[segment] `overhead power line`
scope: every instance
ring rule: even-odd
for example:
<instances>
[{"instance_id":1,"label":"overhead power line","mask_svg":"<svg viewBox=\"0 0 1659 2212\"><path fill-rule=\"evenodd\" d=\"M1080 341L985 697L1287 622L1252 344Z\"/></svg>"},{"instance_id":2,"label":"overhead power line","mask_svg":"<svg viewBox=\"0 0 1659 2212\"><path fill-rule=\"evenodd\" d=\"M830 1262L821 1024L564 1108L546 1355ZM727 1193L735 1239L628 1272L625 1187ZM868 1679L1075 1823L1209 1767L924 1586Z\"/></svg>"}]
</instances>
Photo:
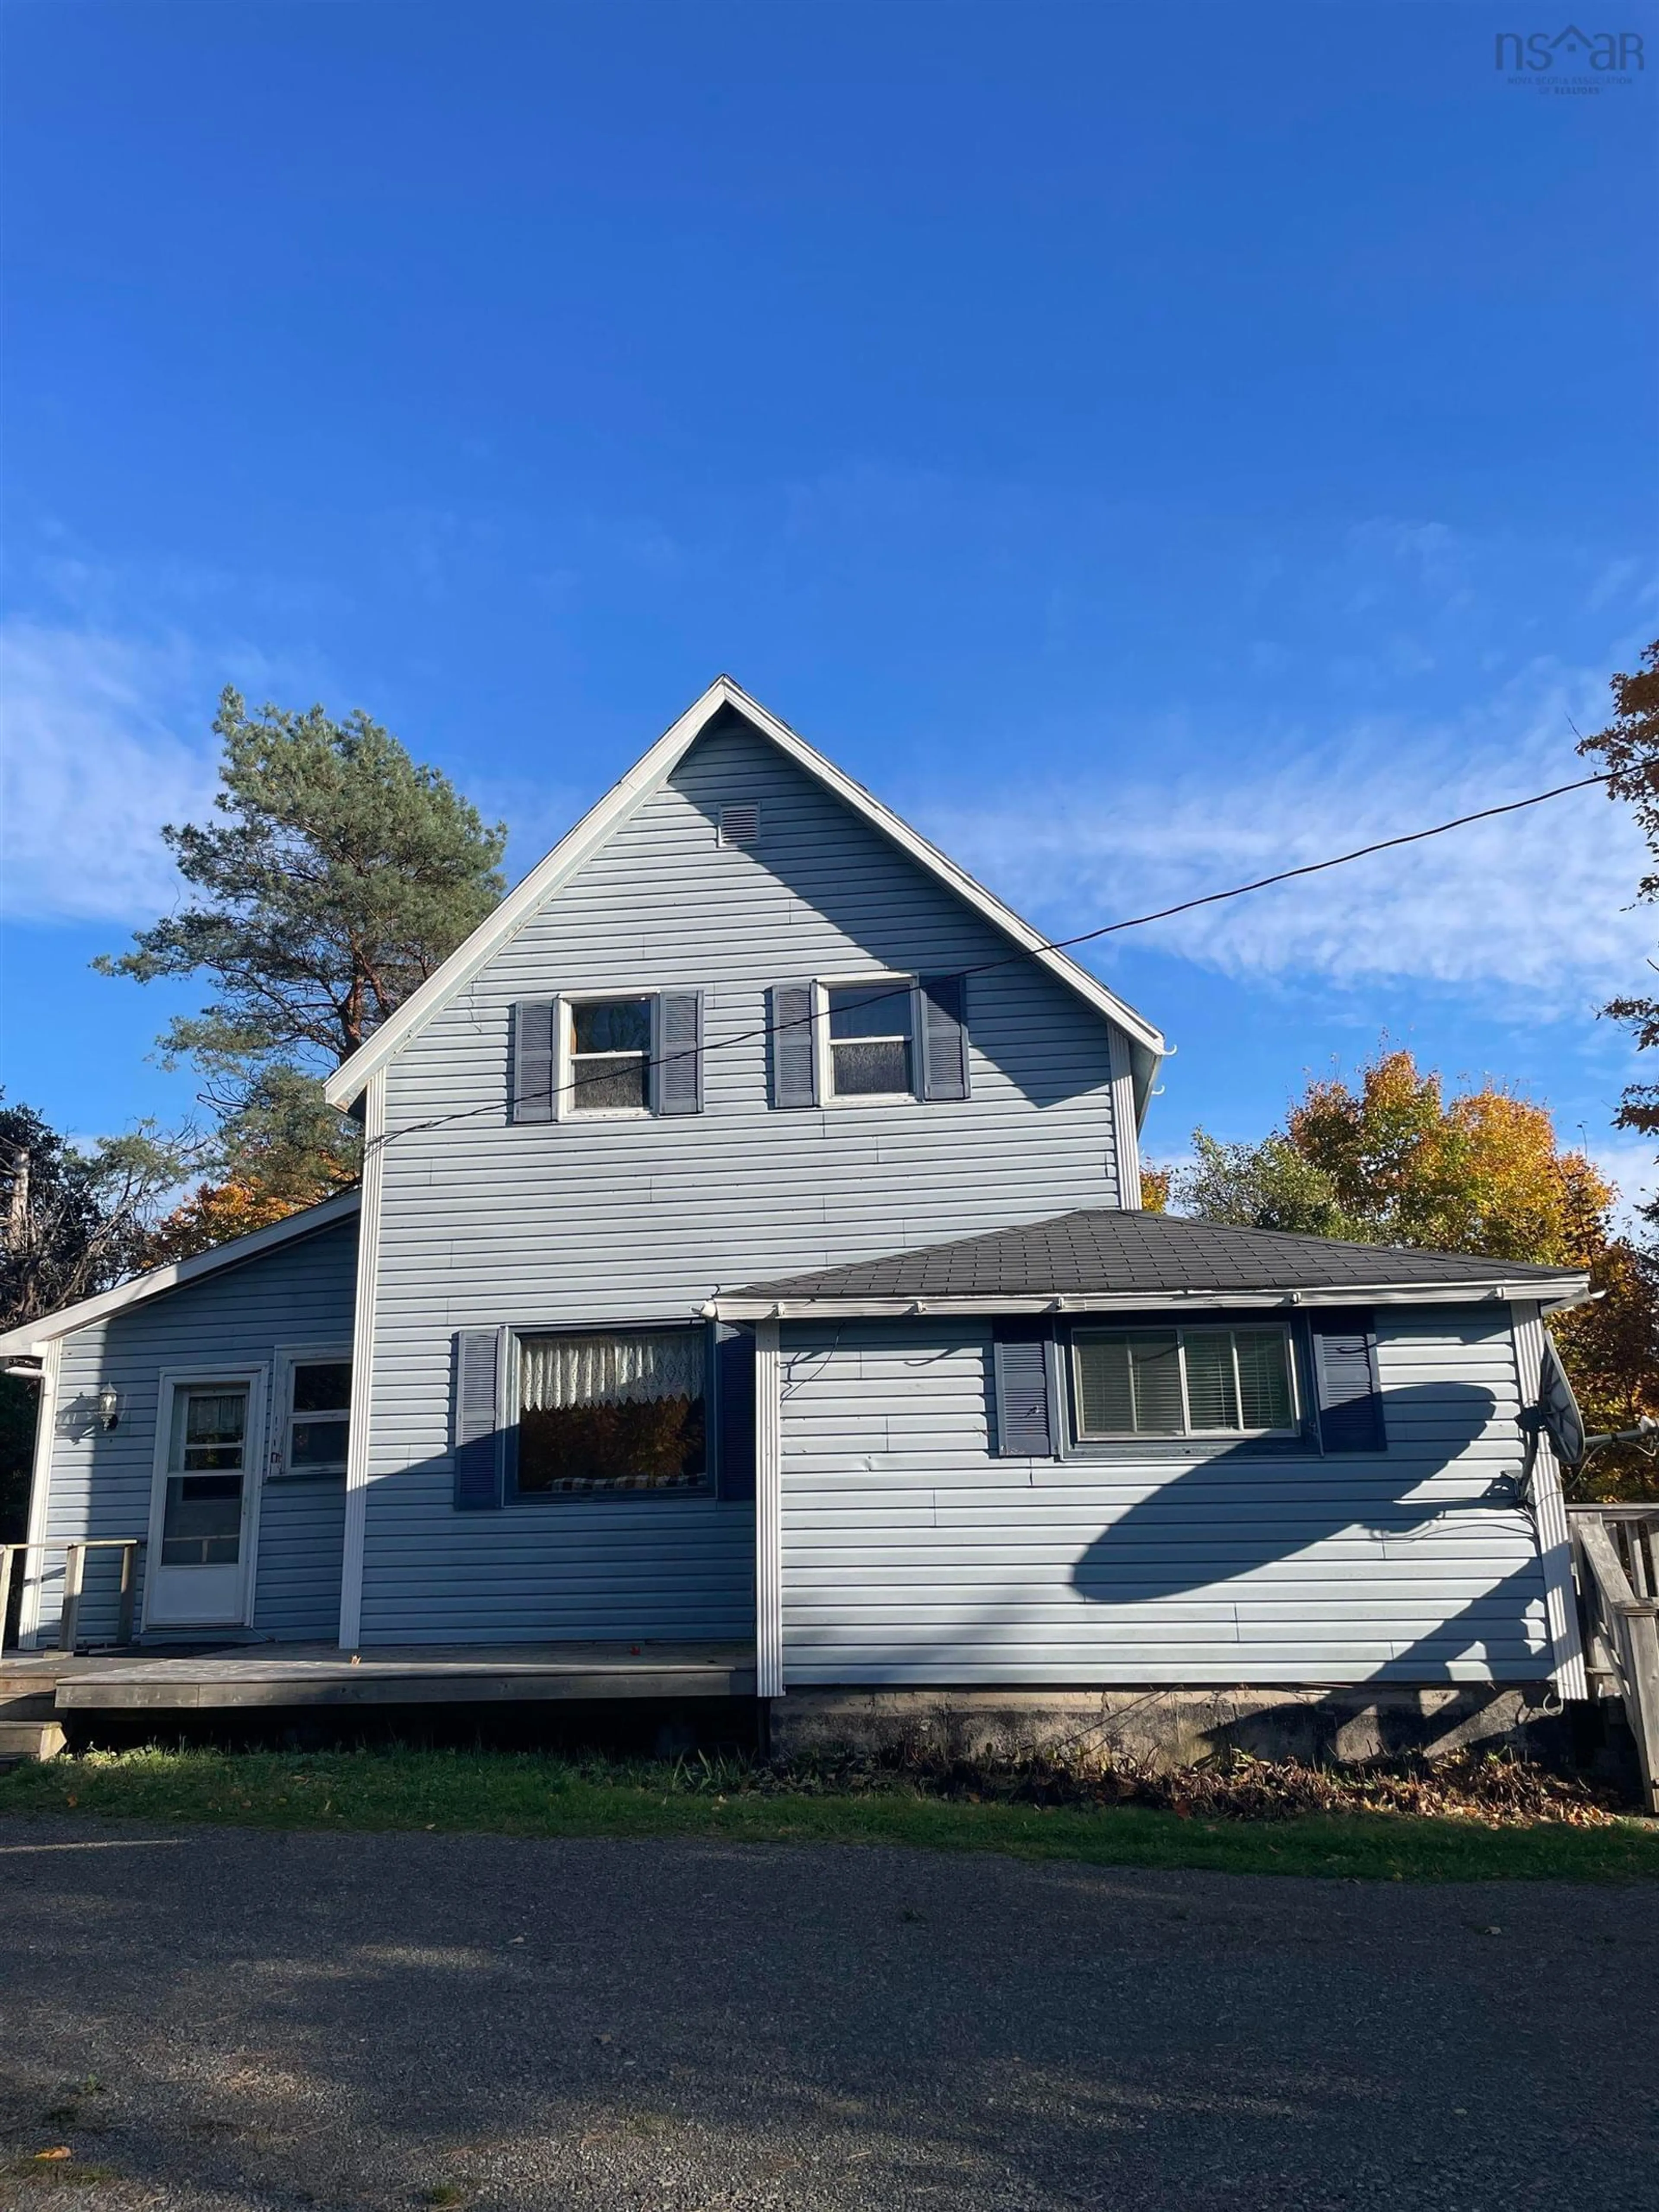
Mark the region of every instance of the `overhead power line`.
<instances>
[{"instance_id":1,"label":"overhead power line","mask_svg":"<svg viewBox=\"0 0 1659 2212\"><path fill-rule=\"evenodd\" d=\"M1321 860L1282 870L1241 884L1204 894L1147 913L1108 923L1060 939L1044 942L992 960L951 971L953 975L965 977L989 973L1045 952L1064 952L1076 946L1349 864L1373 855L1428 840L1474 823L1509 815L1613 780L1604 772ZM647 1059L643 1065L645 1073L699 1054L706 1055L809 1025L817 1016L811 1014L787 1022L762 1024L706 1044ZM379 1140L383 1144L465 1120L500 1112L499 1104L493 1103L408 1125ZM550 1099L573 1095L589 1084L614 1079L604 1073L580 1077L534 1097ZM866 995L866 1005L910 995L911 985L906 983Z\"/></svg>"},{"instance_id":2,"label":"overhead power line","mask_svg":"<svg viewBox=\"0 0 1659 2212\"><path fill-rule=\"evenodd\" d=\"M1609 773L1590 776L1520 799L1467 814L1433 826L1376 842L1339 855L1271 874L1247 884L1200 896L1148 914L1109 924L1051 944L1046 950L1059 950L1239 896L1287 881L1334 868L1376 854L1425 840L1472 823L1521 811L1572 792L1611 781Z\"/></svg>"}]
</instances>

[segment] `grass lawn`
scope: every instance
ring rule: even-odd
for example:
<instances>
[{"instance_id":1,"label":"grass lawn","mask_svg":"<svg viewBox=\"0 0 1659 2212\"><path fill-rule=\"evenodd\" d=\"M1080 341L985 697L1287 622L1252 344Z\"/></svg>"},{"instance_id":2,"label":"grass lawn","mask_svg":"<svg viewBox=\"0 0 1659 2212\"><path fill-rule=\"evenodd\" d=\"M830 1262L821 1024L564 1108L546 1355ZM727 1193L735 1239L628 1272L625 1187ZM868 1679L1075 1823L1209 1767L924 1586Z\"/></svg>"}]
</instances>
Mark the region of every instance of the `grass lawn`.
<instances>
[{"instance_id":1,"label":"grass lawn","mask_svg":"<svg viewBox=\"0 0 1659 2212\"><path fill-rule=\"evenodd\" d=\"M143 1751L88 1755L17 1768L0 1778L0 1814L64 1814L299 1829L489 1832L534 1837L703 1838L729 1842L882 1844L1119 1865L1389 1880L1553 1878L1605 1881L1659 1877L1659 1826L1635 1821L1584 1827L1553 1823L1494 1827L1474 1820L1370 1814L1301 1815L1279 1820L1209 1820L1139 1807L1081 1808L950 1800L904 1787L792 1794L690 1765L603 1765L544 1755L392 1749L308 1754Z\"/></svg>"}]
</instances>

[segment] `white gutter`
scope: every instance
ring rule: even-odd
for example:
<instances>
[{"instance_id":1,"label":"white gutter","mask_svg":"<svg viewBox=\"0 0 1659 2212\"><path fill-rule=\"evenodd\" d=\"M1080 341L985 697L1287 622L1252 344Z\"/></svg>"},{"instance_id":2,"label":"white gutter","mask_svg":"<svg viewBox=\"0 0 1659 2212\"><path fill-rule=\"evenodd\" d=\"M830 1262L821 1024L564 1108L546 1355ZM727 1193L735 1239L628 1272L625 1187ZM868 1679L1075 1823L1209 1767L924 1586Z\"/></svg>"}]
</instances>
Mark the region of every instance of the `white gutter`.
<instances>
[{"instance_id":1,"label":"white gutter","mask_svg":"<svg viewBox=\"0 0 1659 2212\"><path fill-rule=\"evenodd\" d=\"M1535 1301L1547 1311L1562 1311L1586 1303L1589 1296L1587 1275L1565 1275L1544 1281L1332 1286L1246 1290L1151 1290L1022 1296L882 1297L836 1296L768 1297L734 1293L718 1295L702 1310L704 1316L726 1322L869 1319L1052 1316L1174 1310L1295 1309L1460 1304Z\"/></svg>"}]
</instances>

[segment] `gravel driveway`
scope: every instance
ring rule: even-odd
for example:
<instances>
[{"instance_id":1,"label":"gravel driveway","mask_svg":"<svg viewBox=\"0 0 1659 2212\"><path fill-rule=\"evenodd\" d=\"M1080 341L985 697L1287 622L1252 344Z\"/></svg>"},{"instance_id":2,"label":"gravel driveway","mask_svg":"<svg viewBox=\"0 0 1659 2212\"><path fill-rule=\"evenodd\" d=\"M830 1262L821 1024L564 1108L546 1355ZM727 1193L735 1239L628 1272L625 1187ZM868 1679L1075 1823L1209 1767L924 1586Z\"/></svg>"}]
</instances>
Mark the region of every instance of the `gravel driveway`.
<instances>
[{"instance_id":1,"label":"gravel driveway","mask_svg":"<svg viewBox=\"0 0 1659 2212\"><path fill-rule=\"evenodd\" d=\"M74 2197L89 2208L467 2205L739 2212L739 2208L1027 2209L1399 2208L1469 2212L1649 2204L1659 2170L1659 1914L1652 1891L1511 1885L1432 1887L1117 1871L885 1850L191 1831L0 1819L0 2124L9 2163L59 2144L112 2178ZM40 2203L41 2175L8 2163L9 2202Z\"/></svg>"}]
</instances>

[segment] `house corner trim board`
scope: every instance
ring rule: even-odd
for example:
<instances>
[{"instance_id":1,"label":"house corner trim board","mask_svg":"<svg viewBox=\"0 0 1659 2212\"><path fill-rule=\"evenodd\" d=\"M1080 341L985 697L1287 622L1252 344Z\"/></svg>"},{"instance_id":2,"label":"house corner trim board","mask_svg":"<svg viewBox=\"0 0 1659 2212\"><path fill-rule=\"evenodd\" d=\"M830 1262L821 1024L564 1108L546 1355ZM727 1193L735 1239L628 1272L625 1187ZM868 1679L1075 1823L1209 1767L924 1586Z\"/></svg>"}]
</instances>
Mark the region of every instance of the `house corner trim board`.
<instances>
[{"instance_id":1,"label":"house corner trim board","mask_svg":"<svg viewBox=\"0 0 1659 2212\"><path fill-rule=\"evenodd\" d=\"M373 1380L386 1121L386 1077L384 1067L376 1070L366 1085L363 1164L349 1407L339 1636L341 1648L356 1649L360 1638L372 1424Z\"/></svg>"},{"instance_id":2,"label":"house corner trim board","mask_svg":"<svg viewBox=\"0 0 1659 2212\"><path fill-rule=\"evenodd\" d=\"M762 1320L756 1328L756 1565L757 1696L777 1697L784 1692L781 1571L781 1437L780 1327L776 1320Z\"/></svg>"},{"instance_id":3,"label":"house corner trim board","mask_svg":"<svg viewBox=\"0 0 1659 2212\"><path fill-rule=\"evenodd\" d=\"M1108 1025L1113 1117L1113 1132L1118 1206L1126 1210L1139 1211L1143 1207L1137 1110L1129 1041L1115 1021Z\"/></svg>"},{"instance_id":4,"label":"house corner trim board","mask_svg":"<svg viewBox=\"0 0 1659 2212\"><path fill-rule=\"evenodd\" d=\"M49 1527L51 1474L56 1432L57 1403L63 1344L56 1336L45 1343L41 1354L41 1375L33 1459L27 1541L31 1547L45 1545ZM33 1548L26 1553L18 1616L18 1642L22 1650L37 1647L45 1564L41 1552Z\"/></svg>"},{"instance_id":5,"label":"house corner trim board","mask_svg":"<svg viewBox=\"0 0 1659 2212\"><path fill-rule=\"evenodd\" d=\"M1572 1573L1571 1542L1559 1467L1547 1435L1540 1431L1535 1439L1531 1483L1531 1500L1545 1583L1547 1617L1554 1661L1551 1678L1562 1698L1583 1700L1589 1693ZM1545 1331L1538 1305L1518 1302L1513 1308L1513 1334L1520 1400L1523 1411L1535 1393L1542 1364Z\"/></svg>"}]
</instances>

